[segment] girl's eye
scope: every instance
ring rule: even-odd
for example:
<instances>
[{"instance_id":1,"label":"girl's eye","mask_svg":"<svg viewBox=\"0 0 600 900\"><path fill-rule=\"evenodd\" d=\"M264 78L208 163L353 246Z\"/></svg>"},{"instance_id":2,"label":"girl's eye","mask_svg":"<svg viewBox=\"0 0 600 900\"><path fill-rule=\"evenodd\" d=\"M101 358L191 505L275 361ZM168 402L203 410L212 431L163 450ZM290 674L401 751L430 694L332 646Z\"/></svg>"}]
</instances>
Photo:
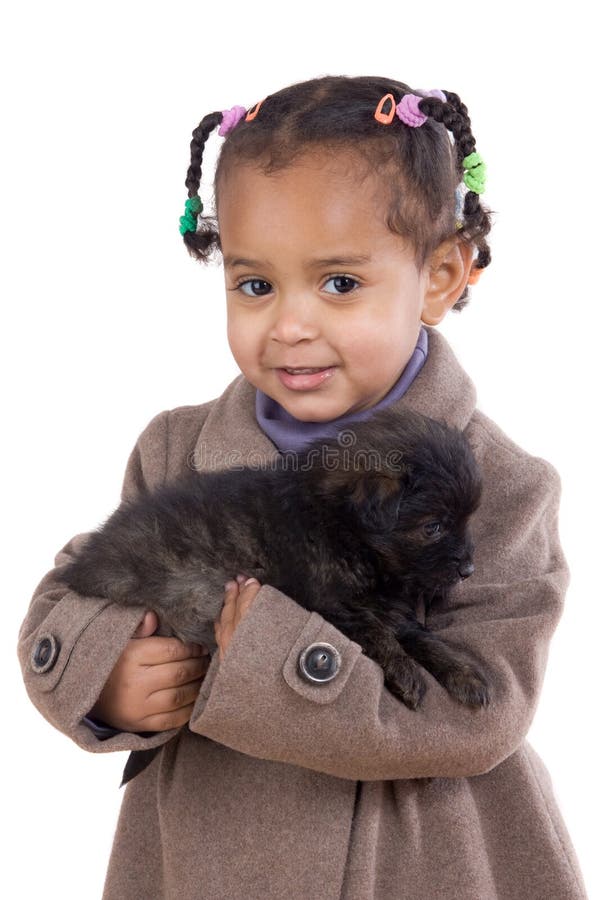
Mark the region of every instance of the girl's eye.
<instances>
[{"instance_id":1,"label":"girl's eye","mask_svg":"<svg viewBox=\"0 0 600 900\"><path fill-rule=\"evenodd\" d=\"M326 284L333 281L335 290L330 292L334 293L347 294L355 290L359 283L352 277L344 275L337 275L330 278L325 282L324 289Z\"/></svg>"},{"instance_id":2,"label":"girl's eye","mask_svg":"<svg viewBox=\"0 0 600 900\"><path fill-rule=\"evenodd\" d=\"M236 289L240 290L244 295L252 297L259 297L264 296L270 292L271 288L270 283L259 279L250 279L237 285Z\"/></svg>"},{"instance_id":3,"label":"girl's eye","mask_svg":"<svg viewBox=\"0 0 600 900\"><path fill-rule=\"evenodd\" d=\"M429 537L435 536L441 532L442 527L440 522L430 522L423 525L423 530L426 536Z\"/></svg>"}]
</instances>

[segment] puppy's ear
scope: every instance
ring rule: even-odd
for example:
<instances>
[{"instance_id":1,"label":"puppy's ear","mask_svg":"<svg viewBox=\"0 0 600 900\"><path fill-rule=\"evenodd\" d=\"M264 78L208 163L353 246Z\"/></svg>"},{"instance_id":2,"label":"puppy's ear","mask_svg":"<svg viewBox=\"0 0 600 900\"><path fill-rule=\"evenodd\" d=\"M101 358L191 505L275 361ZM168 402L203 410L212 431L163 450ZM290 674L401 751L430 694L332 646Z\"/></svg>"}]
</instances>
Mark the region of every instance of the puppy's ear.
<instances>
[{"instance_id":1,"label":"puppy's ear","mask_svg":"<svg viewBox=\"0 0 600 900\"><path fill-rule=\"evenodd\" d=\"M364 527L377 531L387 531L395 526L398 506L404 495L404 479L398 474L359 471L339 477L340 473L330 472L328 477L329 489L337 492L350 512L355 516Z\"/></svg>"},{"instance_id":2,"label":"puppy's ear","mask_svg":"<svg viewBox=\"0 0 600 900\"><path fill-rule=\"evenodd\" d=\"M357 478L349 499L360 520L366 527L379 531L388 531L396 525L398 506L402 499L404 485L399 476L377 473L367 473Z\"/></svg>"}]
</instances>

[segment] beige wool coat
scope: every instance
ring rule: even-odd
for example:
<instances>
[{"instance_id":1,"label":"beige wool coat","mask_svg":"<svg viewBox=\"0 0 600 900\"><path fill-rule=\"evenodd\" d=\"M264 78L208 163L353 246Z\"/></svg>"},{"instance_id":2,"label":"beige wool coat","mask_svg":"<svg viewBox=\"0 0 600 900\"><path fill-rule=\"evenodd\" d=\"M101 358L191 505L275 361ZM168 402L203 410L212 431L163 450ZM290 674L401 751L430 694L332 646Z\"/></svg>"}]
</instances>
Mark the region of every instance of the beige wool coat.
<instances>
[{"instance_id":1,"label":"beige wool coat","mask_svg":"<svg viewBox=\"0 0 600 900\"><path fill-rule=\"evenodd\" d=\"M81 597L61 584L60 567L86 535L77 535L56 555L56 566L39 583L20 631L18 651L27 692L42 716L88 752L106 752L163 746L159 757L125 788L104 890L104 900L360 900L574 900L586 897L579 866L543 762L526 740L540 694L550 642L562 612L569 572L558 538L560 479L551 463L527 453L476 407L476 391L445 338L428 325L429 353L424 366L400 403L465 430L485 477L482 502L472 521L475 573L454 589L450 608L430 614L426 625L441 635L473 649L494 679L494 697L488 709L472 710L454 701L428 672L424 673L428 688L422 707L413 712L384 688L382 669L324 618L297 605L292 598L265 584L235 633L222 664L214 654L187 727L147 736L123 733L101 742L83 722L143 612L120 609L99 598ZM219 398L197 406L184 406L157 414L139 437L126 468L122 495L129 498L172 479L190 463L206 470L274 459L278 451L258 425L254 415L255 388L240 374ZM342 656L337 677L319 685L305 680L296 665L301 651L317 640L331 643Z\"/></svg>"}]
</instances>

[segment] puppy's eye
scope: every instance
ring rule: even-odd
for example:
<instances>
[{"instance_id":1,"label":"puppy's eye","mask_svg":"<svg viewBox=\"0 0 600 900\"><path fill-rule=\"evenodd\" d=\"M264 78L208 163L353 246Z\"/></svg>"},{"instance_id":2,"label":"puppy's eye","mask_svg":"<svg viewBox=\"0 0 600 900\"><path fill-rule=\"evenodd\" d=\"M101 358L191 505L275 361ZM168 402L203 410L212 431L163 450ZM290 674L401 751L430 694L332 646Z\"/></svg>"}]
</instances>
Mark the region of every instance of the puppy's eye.
<instances>
[{"instance_id":1,"label":"puppy's eye","mask_svg":"<svg viewBox=\"0 0 600 900\"><path fill-rule=\"evenodd\" d=\"M422 526L424 534L428 537L431 537L441 533L442 528L442 524L436 521L427 523Z\"/></svg>"}]
</instances>

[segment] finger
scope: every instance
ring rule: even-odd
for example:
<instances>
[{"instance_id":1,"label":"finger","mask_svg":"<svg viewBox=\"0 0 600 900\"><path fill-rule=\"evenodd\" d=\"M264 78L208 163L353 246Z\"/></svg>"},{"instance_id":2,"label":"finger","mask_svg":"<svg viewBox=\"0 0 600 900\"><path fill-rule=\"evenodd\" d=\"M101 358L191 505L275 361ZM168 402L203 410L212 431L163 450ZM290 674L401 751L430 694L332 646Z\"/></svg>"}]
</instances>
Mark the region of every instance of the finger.
<instances>
[{"instance_id":1,"label":"finger","mask_svg":"<svg viewBox=\"0 0 600 900\"><path fill-rule=\"evenodd\" d=\"M167 712L160 712L156 714L150 715L141 720L141 725L140 730L149 731L164 731L175 728L183 727L190 719L195 706L195 701L175 711Z\"/></svg>"},{"instance_id":2,"label":"finger","mask_svg":"<svg viewBox=\"0 0 600 900\"><path fill-rule=\"evenodd\" d=\"M262 586L256 579L253 578L246 581L241 589L239 597L239 608L242 614L246 612L256 597Z\"/></svg>"},{"instance_id":3,"label":"finger","mask_svg":"<svg viewBox=\"0 0 600 900\"><path fill-rule=\"evenodd\" d=\"M186 659L200 657L203 653L204 648L200 644L192 643L185 643L174 637L151 636L136 642L130 647L134 659L140 665L154 666L170 662L175 662Z\"/></svg>"},{"instance_id":4,"label":"finger","mask_svg":"<svg viewBox=\"0 0 600 900\"><path fill-rule=\"evenodd\" d=\"M253 601L261 586L257 579L242 575L237 575L237 586L232 591L235 602L229 602L227 608L224 607L225 618L225 622L233 622L235 628ZM221 624L223 624L223 612L221 618Z\"/></svg>"},{"instance_id":5,"label":"finger","mask_svg":"<svg viewBox=\"0 0 600 900\"><path fill-rule=\"evenodd\" d=\"M158 626L158 618L156 613L152 610L147 610L132 637L137 638L147 637L153 634Z\"/></svg>"},{"instance_id":6,"label":"finger","mask_svg":"<svg viewBox=\"0 0 600 900\"><path fill-rule=\"evenodd\" d=\"M250 608L261 586L256 579L247 579L236 597L232 628L235 630Z\"/></svg>"},{"instance_id":7,"label":"finger","mask_svg":"<svg viewBox=\"0 0 600 900\"><path fill-rule=\"evenodd\" d=\"M240 590L240 594L243 596L255 596L258 592L258 591L262 586L256 578L247 578L243 583Z\"/></svg>"},{"instance_id":8,"label":"finger","mask_svg":"<svg viewBox=\"0 0 600 900\"><path fill-rule=\"evenodd\" d=\"M236 607L236 602L238 594L238 587L235 581L230 581L225 587L225 597L223 606L219 617L217 621L221 628L226 628L230 626L235 619Z\"/></svg>"},{"instance_id":9,"label":"finger","mask_svg":"<svg viewBox=\"0 0 600 900\"><path fill-rule=\"evenodd\" d=\"M145 705L148 715L154 715L175 712L183 707L188 706L194 703L198 695L203 679L199 678L186 684L158 691L149 696Z\"/></svg>"},{"instance_id":10,"label":"finger","mask_svg":"<svg viewBox=\"0 0 600 900\"><path fill-rule=\"evenodd\" d=\"M147 696L192 682L206 674L210 665L211 659L207 656L199 658L192 658L149 667L145 672L143 684Z\"/></svg>"}]
</instances>

